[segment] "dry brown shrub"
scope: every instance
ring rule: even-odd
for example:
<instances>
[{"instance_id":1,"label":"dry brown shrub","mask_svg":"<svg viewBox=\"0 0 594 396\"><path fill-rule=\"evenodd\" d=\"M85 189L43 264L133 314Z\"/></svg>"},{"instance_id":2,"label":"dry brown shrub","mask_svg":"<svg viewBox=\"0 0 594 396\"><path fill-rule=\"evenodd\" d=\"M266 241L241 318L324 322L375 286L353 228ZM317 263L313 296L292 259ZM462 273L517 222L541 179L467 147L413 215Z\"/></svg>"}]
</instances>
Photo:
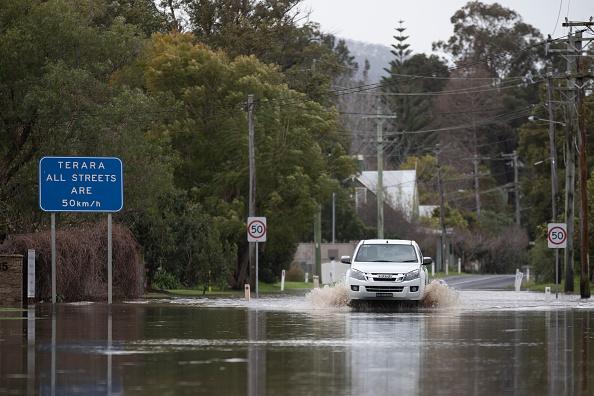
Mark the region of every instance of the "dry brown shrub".
<instances>
[{"instance_id":1,"label":"dry brown shrub","mask_svg":"<svg viewBox=\"0 0 594 396\"><path fill-rule=\"evenodd\" d=\"M100 301L107 300L107 222L93 224L64 229L56 231L56 263L57 293L61 301L79 301L83 300ZM112 231L113 285L113 295L115 299L134 298L141 296L143 289L143 268L138 244L129 229L121 225L113 224ZM22 254L26 255L28 249L36 249L36 297L41 300L51 300L51 238L50 231L37 233L11 236L0 246L0 253Z\"/></svg>"},{"instance_id":2,"label":"dry brown shrub","mask_svg":"<svg viewBox=\"0 0 594 396\"><path fill-rule=\"evenodd\" d=\"M303 282L305 274L303 270L296 264L291 264L290 268L288 269L286 273L286 280L289 281L299 282Z\"/></svg>"}]
</instances>

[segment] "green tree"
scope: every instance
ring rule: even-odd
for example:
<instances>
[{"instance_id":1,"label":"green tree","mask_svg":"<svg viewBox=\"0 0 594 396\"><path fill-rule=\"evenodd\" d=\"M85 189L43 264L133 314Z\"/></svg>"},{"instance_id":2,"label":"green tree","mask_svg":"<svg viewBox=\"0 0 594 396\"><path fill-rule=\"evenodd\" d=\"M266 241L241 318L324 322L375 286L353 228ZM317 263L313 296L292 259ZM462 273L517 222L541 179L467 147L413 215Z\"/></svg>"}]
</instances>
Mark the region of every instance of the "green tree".
<instances>
[{"instance_id":1,"label":"green tree","mask_svg":"<svg viewBox=\"0 0 594 396\"><path fill-rule=\"evenodd\" d=\"M146 88L151 95L169 95L178 99L183 110L167 132L180 160L175 171L175 184L181 189L192 192L193 197L212 216L219 216L229 221L245 221L247 214L248 169L247 164L247 119L243 110L247 94L254 94L257 100L255 116L256 128L257 212L268 217L269 232L268 241L263 248L261 274L269 281L289 263L296 243L309 228L316 203L328 199L335 185L334 179L344 179L353 172L353 165L344 148L338 131L337 114L308 99L305 95L289 89L283 82L283 77L276 67L263 64L254 57L240 56L231 61L223 51L214 51L202 44L194 43L192 36L187 34L155 35L144 61L144 76ZM245 227L230 232L228 241L238 247L237 263L234 274L236 286L243 284L246 276L246 257Z\"/></svg>"},{"instance_id":2,"label":"green tree","mask_svg":"<svg viewBox=\"0 0 594 396\"><path fill-rule=\"evenodd\" d=\"M531 50L525 50L541 41L542 36L538 30L531 25L524 22L518 13L497 3L487 4L477 1L470 1L451 17L451 22L454 26L454 34L446 41L439 41L433 44L434 50L441 50L452 55L455 61L459 63L485 63L493 76L503 79L509 76L522 76L530 71L535 72L544 52L544 45Z\"/></svg>"},{"instance_id":3,"label":"green tree","mask_svg":"<svg viewBox=\"0 0 594 396\"><path fill-rule=\"evenodd\" d=\"M164 1L168 8L188 16L188 28L194 35L197 41L207 44L210 48L224 50L231 59L241 55L255 55L261 62L278 65L286 76L286 80L290 87L298 91L306 93L314 100L328 104L332 102L326 92L331 89L333 79L349 71L348 67L356 67L344 42L331 35L321 33L318 24L311 22L303 22L305 16L299 7L303 0L274 1L268 0L184 0L180 1Z\"/></svg>"},{"instance_id":4,"label":"green tree","mask_svg":"<svg viewBox=\"0 0 594 396\"><path fill-rule=\"evenodd\" d=\"M396 120L392 122L394 129L404 133L392 139L396 149L392 151L389 159L398 166L408 155L422 153L429 145L434 143L434 134L415 134L414 132L423 129L433 121L432 100L431 96L413 95L420 92L440 92L446 83L449 72L446 64L435 55L428 56L424 54L412 54L407 42L408 36L403 35L406 30L401 20L397 29L398 35L394 36L396 43L392 45L392 53L394 58L385 70L389 75L382 78L382 91L386 94L384 100L390 112L397 116Z\"/></svg>"},{"instance_id":5,"label":"green tree","mask_svg":"<svg viewBox=\"0 0 594 396\"><path fill-rule=\"evenodd\" d=\"M171 163L162 143L151 138L150 132L155 122L154 115L160 103L139 91L113 87L109 82L114 73L132 62L143 46L137 27L125 23L122 17L107 18L108 24L96 24L106 8L104 3L94 0L77 2L54 0L42 2L25 0L4 2L0 10L0 148L0 224L6 233L37 230L43 218L37 202L37 162L44 155L120 155L125 163L125 179L135 181L127 189L124 215L147 204L151 197L143 195L148 191L164 190L171 186ZM148 177L146 170L149 163L154 172L153 177ZM67 222L81 218L64 215Z\"/></svg>"},{"instance_id":6,"label":"green tree","mask_svg":"<svg viewBox=\"0 0 594 396\"><path fill-rule=\"evenodd\" d=\"M225 228L217 218L209 215L200 205L196 203L185 192L177 191L161 195L159 205L139 214L134 220L134 231L139 241L143 245L150 281L156 273L170 274L184 286L189 287L202 286L205 291L210 286L226 287L231 279L236 253L236 246L230 242L225 234ZM240 228L242 223L237 221L234 227Z\"/></svg>"}]
</instances>

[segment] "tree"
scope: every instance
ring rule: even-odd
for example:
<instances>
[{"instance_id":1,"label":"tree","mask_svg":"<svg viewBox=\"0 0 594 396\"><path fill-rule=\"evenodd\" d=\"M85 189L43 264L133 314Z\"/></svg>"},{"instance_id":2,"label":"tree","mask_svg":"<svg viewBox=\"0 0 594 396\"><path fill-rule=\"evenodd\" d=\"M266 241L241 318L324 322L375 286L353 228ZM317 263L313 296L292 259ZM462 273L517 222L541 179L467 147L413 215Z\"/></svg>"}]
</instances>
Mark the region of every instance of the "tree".
<instances>
[{"instance_id":1,"label":"tree","mask_svg":"<svg viewBox=\"0 0 594 396\"><path fill-rule=\"evenodd\" d=\"M143 193L165 190L171 186L171 167L163 145L149 137L158 103L139 91L110 86L110 79L116 71L135 60L143 45L139 32L135 26L126 24L122 17L105 18L105 25L97 24L106 8L104 3L94 0L79 2L57 0L42 1L6 1L0 11L0 77L0 222L5 233L35 231L43 220L37 202L37 162L43 155L120 155L126 164L125 180L137 180L139 184L131 184L127 190L124 217L128 211L133 211L157 198ZM145 170L149 163L154 173L149 178ZM77 220L64 215L66 222Z\"/></svg>"},{"instance_id":2,"label":"tree","mask_svg":"<svg viewBox=\"0 0 594 396\"><path fill-rule=\"evenodd\" d=\"M394 36L396 43L392 45L392 52L394 59L390 62L389 68L383 69L388 73L388 77L382 77L382 91L385 95L383 101L387 106L389 112L397 116L396 120L391 121L392 129L403 133L391 138L394 148L388 157L396 166L400 163L410 154L421 154L433 141L434 134L415 134L414 132L423 129L433 121L432 96L417 93L428 93L441 91L446 83L449 72L445 63L434 55L417 54L413 55L407 42L408 36L403 35L406 29L403 25L403 21L399 21L398 35Z\"/></svg>"},{"instance_id":3,"label":"tree","mask_svg":"<svg viewBox=\"0 0 594 396\"><path fill-rule=\"evenodd\" d=\"M518 13L497 3L487 4L477 1L470 1L451 17L451 22L454 26L454 34L446 41L439 41L433 44L433 50L441 50L451 55L455 62L468 64L481 63L486 64L493 77L504 79L510 76L523 76L530 72L536 72L538 63L542 58L544 50L543 46L535 46L542 38L540 32L532 26L524 22Z\"/></svg>"},{"instance_id":4,"label":"tree","mask_svg":"<svg viewBox=\"0 0 594 396\"><path fill-rule=\"evenodd\" d=\"M529 113L529 105L538 101L538 88L535 79L543 58L544 47L540 32L530 25L525 23L517 13L496 3L488 5L480 2L469 2L452 16L451 20L454 25L454 33L448 40L434 43L434 49L447 52L456 64L455 78L460 79L457 84L453 79L445 90L468 89L473 94L460 94L444 96L440 105L442 112L453 113L450 118L467 122L456 122L455 128L461 131L470 130L470 140L461 138L458 145L471 148L466 154L495 158L501 153L509 153L517 148L517 134L515 129L520 126ZM500 186L513 181L513 170L503 161L490 161L487 168ZM458 103L453 103L451 98L458 98ZM461 157L457 151L451 157ZM463 128L466 123L469 127Z\"/></svg>"},{"instance_id":5,"label":"tree","mask_svg":"<svg viewBox=\"0 0 594 396\"><path fill-rule=\"evenodd\" d=\"M227 240L239 248L234 275L234 285L242 286L247 274L247 249L244 220L247 216L248 176L246 114L242 110L248 93L256 95L257 103L255 117L256 126L257 212L268 217L269 237L263 249L261 265L263 279L270 280L284 267L288 267L295 244L310 227L316 203L327 200L336 186L336 180L342 180L353 172L353 165L338 134L337 114L310 100L306 96L288 88L277 68L263 64L254 57L240 56L231 61L223 51L215 51L200 43L196 44L190 34L156 34L143 61L145 87L151 95L178 98L183 111L167 131L180 160L175 169L175 186L192 193L193 200L212 216L218 218L223 229L228 229ZM234 227L239 220L243 227Z\"/></svg>"},{"instance_id":6,"label":"tree","mask_svg":"<svg viewBox=\"0 0 594 396\"><path fill-rule=\"evenodd\" d=\"M312 99L327 104L331 103L326 94L335 78L345 72L344 66L351 67L355 65L344 42L331 35L321 33L318 25L310 21L302 22L308 17L298 8L302 0L273 1L269 0L185 0L179 2L179 9L188 16L189 24L188 28L193 32L196 39L214 49L224 50L231 59L241 55L253 55L266 64L274 64L279 66L291 88L308 94Z\"/></svg>"}]
</instances>

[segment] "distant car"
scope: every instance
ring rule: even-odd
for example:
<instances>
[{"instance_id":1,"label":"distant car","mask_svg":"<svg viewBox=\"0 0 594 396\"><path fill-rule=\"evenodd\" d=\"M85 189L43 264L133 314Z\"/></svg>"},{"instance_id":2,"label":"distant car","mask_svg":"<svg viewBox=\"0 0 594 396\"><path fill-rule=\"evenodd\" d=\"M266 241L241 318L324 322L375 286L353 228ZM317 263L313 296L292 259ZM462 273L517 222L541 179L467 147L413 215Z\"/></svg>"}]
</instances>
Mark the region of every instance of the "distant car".
<instances>
[{"instance_id":1,"label":"distant car","mask_svg":"<svg viewBox=\"0 0 594 396\"><path fill-rule=\"evenodd\" d=\"M350 265L345 282L349 292L351 300L408 300L417 301L423 298L425 287L428 283L429 279L426 266L432 263L431 257L423 257L417 242L410 240L374 239L374 240L361 240L355 249L353 257L345 256L341 257L341 262Z\"/></svg>"}]
</instances>

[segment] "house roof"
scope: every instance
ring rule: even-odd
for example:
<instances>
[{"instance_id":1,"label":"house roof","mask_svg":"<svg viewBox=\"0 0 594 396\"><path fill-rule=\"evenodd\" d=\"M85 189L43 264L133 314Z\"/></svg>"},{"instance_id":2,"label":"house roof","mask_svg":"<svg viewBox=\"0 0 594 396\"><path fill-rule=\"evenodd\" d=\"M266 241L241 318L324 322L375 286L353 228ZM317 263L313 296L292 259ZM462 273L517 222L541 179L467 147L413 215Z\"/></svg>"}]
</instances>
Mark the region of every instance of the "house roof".
<instances>
[{"instance_id":1,"label":"house roof","mask_svg":"<svg viewBox=\"0 0 594 396\"><path fill-rule=\"evenodd\" d=\"M432 217L432 215L435 209L439 207L438 205L419 205L419 217Z\"/></svg>"},{"instance_id":2,"label":"house roof","mask_svg":"<svg viewBox=\"0 0 594 396\"><path fill-rule=\"evenodd\" d=\"M416 170L400 170L396 171L383 171L384 201L391 207L396 210L402 211L407 217L411 218L416 210ZM363 171L357 178L360 183L375 194L377 190L377 171Z\"/></svg>"}]
</instances>

